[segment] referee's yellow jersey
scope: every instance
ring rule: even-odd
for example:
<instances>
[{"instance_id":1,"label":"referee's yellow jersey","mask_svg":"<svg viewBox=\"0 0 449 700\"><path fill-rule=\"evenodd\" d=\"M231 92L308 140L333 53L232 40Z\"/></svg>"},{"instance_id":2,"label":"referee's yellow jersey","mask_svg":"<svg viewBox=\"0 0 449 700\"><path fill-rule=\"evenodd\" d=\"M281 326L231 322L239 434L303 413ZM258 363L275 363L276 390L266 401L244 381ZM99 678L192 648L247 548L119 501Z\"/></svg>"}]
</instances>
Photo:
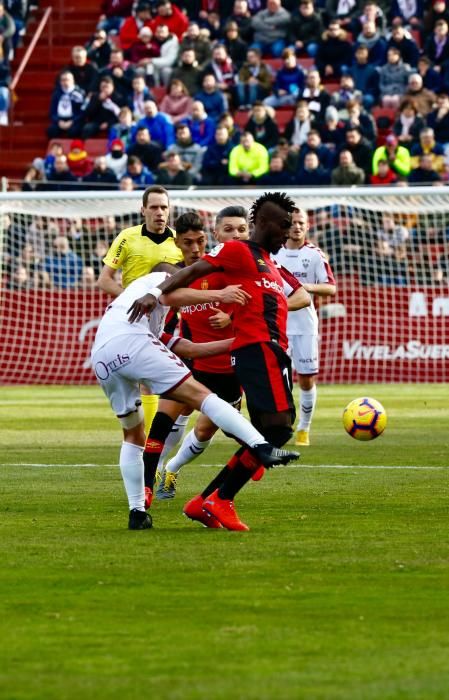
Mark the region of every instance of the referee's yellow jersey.
<instances>
[{"instance_id":1,"label":"referee's yellow jersey","mask_svg":"<svg viewBox=\"0 0 449 700\"><path fill-rule=\"evenodd\" d=\"M159 236L148 232L145 223L122 230L115 238L103 260L105 264L114 269L122 269L122 284L125 289L132 281L148 273L157 263L166 262L174 264L182 261L183 257L174 240L174 231L167 227L164 233ZM161 241L157 242L160 237Z\"/></svg>"}]
</instances>

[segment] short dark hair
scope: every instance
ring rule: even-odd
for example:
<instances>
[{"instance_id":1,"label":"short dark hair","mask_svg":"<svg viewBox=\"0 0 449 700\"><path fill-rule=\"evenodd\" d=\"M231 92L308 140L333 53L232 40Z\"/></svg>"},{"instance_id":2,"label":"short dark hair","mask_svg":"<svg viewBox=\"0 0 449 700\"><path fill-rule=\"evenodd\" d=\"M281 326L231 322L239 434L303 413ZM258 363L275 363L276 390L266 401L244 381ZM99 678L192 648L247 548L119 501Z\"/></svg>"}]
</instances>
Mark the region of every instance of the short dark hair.
<instances>
[{"instance_id":1,"label":"short dark hair","mask_svg":"<svg viewBox=\"0 0 449 700\"><path fill-rule=\"evenodd\" d=\"M167 199L169 199L169 195L166 189L160 185L151 185L144 191L142 199L143 203L143 206L146 206L148 201L149 196L153 193L166 195ZM129 158L128 163L129 163Z\"/></svg>"},{"instance_id":2,"label":"short dark hair","mask_svg":"<svg viewBox=\"0 0 449 700\"><path fill-rule=\"evenodd\" d=\"M181 235L189 231L202 231L204 228L204 222L196 212L191 211L180 215L175 222L175 229L177 235Z\"/></svg>"},{"instance_id":3,"label":"short dark hair","mask_svg":"<svg viewBox=\"0 0 449 700\"><path fill-rule=\"evenodd\" d=\"M242 206L236 205L232 205L225 207L218 212L216 216L216 224L219 224L224 218L231 217L235 217L244 218L246 221L248 218L248 213L247 209Z\"/></svg>"},{"instance_id":4,"label":"short dark hair","mask_svg":"<svg viewBox=\"0 0 449 700\"><path fill-rule=\"evenodd\" d=\"M295 203L288 195L283 192L266 192L257 199L254 202L250 210L250 215L249 219L252 224L255 224L258 215L262 207L267 203L271 203L276 205L282 209L287 213L292 213L295 207Z\"/></svg>"}]
</instances>

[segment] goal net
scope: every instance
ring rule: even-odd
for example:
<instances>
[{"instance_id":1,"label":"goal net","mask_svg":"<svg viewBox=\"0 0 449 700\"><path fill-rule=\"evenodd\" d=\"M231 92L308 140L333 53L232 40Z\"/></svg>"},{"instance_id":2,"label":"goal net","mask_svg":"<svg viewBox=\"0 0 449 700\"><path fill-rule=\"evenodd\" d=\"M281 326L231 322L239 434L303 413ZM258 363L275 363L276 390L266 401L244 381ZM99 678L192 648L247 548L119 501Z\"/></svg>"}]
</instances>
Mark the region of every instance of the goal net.
<instances>
[{"instance_id":1,"label":"goal net","mask_svg":"<svg viewBox=\"0 0 449 700\"><path fill-rule=\"evenodd\" d=\"M449 191L439 188L385 188L287 190L299 205L308 211L310 219L310 240L326 253L335 274L338 292L334 298L315 299L320 319L320 381L332 383L365 382L441 382L449 380ZM69 193L10 193L0 196L0 320L3 338L0 347L0 384L82 384L95 382L89 363L90 349L98 323L109 299L94 286L108 246L121 229L140 222L141 192ZM215 213L225 206L237 204L249 207L262 190L191 190L170 192L172 221L182 212L194 209L204 218L206 230L212 232Z\"/></svg>"}]
</instances>

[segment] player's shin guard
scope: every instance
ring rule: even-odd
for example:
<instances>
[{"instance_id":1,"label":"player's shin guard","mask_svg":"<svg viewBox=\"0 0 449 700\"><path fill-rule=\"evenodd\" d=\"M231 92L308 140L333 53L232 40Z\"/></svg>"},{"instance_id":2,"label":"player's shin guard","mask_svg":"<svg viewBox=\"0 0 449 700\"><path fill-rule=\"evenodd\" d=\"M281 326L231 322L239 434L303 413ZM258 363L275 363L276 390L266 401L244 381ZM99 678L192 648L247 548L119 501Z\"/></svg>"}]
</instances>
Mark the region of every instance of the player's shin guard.
<instances>
[{"instance_id":1,"label":"player's shin guard","mask_svg":"<svg viewBox=\"0 0 449 700\"><path fill-rule=\"evenodd\" d=\"M157 412L155 416L151 427L150 432L145 444L143 459L145 467L145 486L153 489L157 465L164 447L165 441L170 432L173 425L173 419L161 412Z\"/></svg>"},{"instance_id":2,"label":"player's shin guard","mask_svg":"<svg viewBox=\"0 0 449 700\"><path fill-rule=\"evenodd\" d=\"M154 418L157 412L158 408L158 403L159 397L155 395L141 395L142 407L144 414L144 419L145 435L148 435Z\"/></svg>"},{"instance_id":3,"label":"player's shin guard","mask_svg":"<svg viewBox=\"0 0 449 700\"><path fill-rule=\"evenodd\" d=\"M123 442L121 447L120 456L120 467L125 489L128 499L130 510L135 509L145 511L144 502L144 468L142 456L143 448L134 444Z\"/></svg>"},{"instance_id":4,"label":"player's shin guard","mask_svg":"<svg viewBox=\"0 0 449 700\"><path fill-rule=\"evenodd\" d=\"M262 434L253 426L235 409L215 394L211 393L205 398L201 406L201 412L205 414L214 423L224 431L230 433L242 442L252 447L267 442Z\"/></svg>"}]
</instances>

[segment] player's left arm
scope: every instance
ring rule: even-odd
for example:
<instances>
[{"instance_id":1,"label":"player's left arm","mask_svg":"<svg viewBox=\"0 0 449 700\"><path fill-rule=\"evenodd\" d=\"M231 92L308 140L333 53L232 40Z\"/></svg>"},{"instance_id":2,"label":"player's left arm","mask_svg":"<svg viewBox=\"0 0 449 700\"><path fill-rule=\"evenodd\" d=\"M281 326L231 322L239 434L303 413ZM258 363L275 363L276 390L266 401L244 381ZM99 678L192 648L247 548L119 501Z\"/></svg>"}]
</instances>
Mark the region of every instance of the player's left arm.
<instances>
[{"instance_id":1,"label":"player's left arm","mask_svg":"<svg viewBox=\"0 0 449 700\"><path fill-rule=\"evenodd\" d=\"M313 295L322 296L334 296L336 293L336 285L327 283L304 283L303 288L308 292Z\"/></svg>"},{"instance_id":2,"label":"player's left arm","mask_svg":"<svg viewBox=\"0 0 449 700\"><path fill-rule=\"evenodd\" d=\"M243 305L251 298L247 292L241 289L241 285L229 285L223 289L211 290L203 290L188 288L180 288L168 294L163 294L160 298L160 302L165 305L173 307L178 307L191 304L210 302L216 302L228 304L236 303Z\"/></svg>"},{"instance_id":3,"label":"player's left arm","mask_svg":"<svg viewBox=\"0 0 449 700\"><path fill-rule=\"evenodd\" d=\"M335 279L331 268L327 260L322 256L317 262L315 268L315 275L316 283L304 283L305 289L311 294L319 296L334 296L336 293L336 288Z\"/></svg>"}]
</instances>

